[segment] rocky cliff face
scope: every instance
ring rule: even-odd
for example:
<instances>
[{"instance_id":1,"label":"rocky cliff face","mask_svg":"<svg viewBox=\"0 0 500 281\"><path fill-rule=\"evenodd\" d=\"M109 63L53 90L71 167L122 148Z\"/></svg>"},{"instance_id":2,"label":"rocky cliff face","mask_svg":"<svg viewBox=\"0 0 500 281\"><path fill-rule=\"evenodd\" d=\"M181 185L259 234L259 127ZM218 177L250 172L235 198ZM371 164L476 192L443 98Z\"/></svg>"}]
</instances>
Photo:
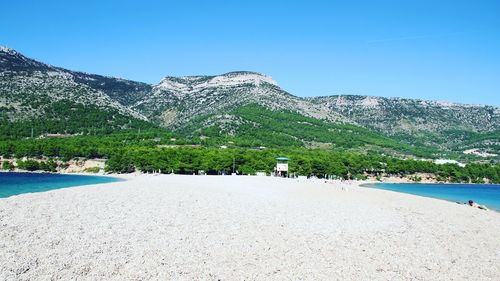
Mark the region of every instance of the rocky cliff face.
<instances>
[{"instance_id":1,"label":"rocky cliff face","mask_svg":"<svg viewBox=\"0 0 500 281\"><path fill-rule=\"evenodd\" d=\"M445 102L410 99L343 95L345 96L334 96L310 98L309 100L315 104L325 106L330 110L341 114L347 118L353 121L368 127L373 128L388 134L438 132L448 130L468 130L479 132L498 130L500 127L500 111L499 107L479 105L468 105Z\"/></svg>"},{"instance_id":2,"label":"rocky cliff face","mask_svg":"<svg viewBox=\"0 0 500 281\"><path fill-rule=\"evenodd\" d=\"M201 116L226 113L240 106L255 103L272 110L291 110L296 111L306 116L336 121L342 120L341 116L334 112L328 110L322 106L318 106L298 97L293 96L282 90L274 80L267 76L252 72L232 72L221 75L213 76L166 77L157 85L153 87L151 95L133 105L132 108L165 126L175 128L194 118Z\"/></svg>"}]
</instances>

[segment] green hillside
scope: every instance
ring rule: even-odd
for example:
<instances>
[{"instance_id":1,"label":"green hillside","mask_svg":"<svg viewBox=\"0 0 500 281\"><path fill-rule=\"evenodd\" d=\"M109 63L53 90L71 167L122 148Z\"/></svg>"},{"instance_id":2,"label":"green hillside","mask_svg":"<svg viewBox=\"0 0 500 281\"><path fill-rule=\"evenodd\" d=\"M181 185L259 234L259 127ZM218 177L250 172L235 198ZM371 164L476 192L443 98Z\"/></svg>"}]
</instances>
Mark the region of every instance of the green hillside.
<instances>
[{"instance_id":1,"label":"green hillside","mask_svg":"<svg viewBox=\"0 0 500 281\"><path fill-rule=\"evenodd\" d=\"M40 116L34 116L15 121L8 120L6 109L3 112L0 106L0 139L16 139L30 137L39 137L48 134L69 134L67 135L81 134L85 135L108 134L123 130L133 130L157 128L154 124L128 116L124 115L113 108L102 108L91 104L87 105L65 101L58 101L46 105L44 108L44 114Z\"/></svg>"},{"instance_id":2,"label":"green hillside","mask_svg":"<svg viewBox=\"0 0 500 281\"><path fill-rule=\"evenodd\" d=\"M289 110L272 111L256 104L242 106L226 114L230 116L230 122L219 120L216 115L206 116L197 118L176 131L181 135L192 138L206 145L232 145L242 147L296 147L317 148L337 150L351 150L364 151L368 150L391 154L408 155L413 155L421 157L432 157L438 154L437 150L426 147L416 147L404 144L375 132L355 125L330 122L305 116Z\"/></svg>"}]
</instances>

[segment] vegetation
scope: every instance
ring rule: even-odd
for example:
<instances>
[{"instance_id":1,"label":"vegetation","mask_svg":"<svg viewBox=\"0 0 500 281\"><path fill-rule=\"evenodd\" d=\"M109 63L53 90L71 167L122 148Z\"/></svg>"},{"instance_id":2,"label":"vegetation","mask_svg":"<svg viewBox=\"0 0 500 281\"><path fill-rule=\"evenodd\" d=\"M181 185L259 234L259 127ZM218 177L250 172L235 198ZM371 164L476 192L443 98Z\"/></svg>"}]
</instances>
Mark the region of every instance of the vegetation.
<instances>
[{"instance_id":1,"label":"vegetation","mask_svg":"<svg viewBox=\"0 0 500 281\"><path fill-rule=\"evenodd\" d=\"M155 130L149 130L140 132L125 132L108 135L83 135L68 137L59 137L38 139L34 138L28 138L17 140L12 139L4 140L0 140L0 154L8 158L20 158L24 157L35 158L47 157L58 158L65 160L69 160L75 158L85 158L89 159L98 158L108 158L116 151L121 148L131 146L152 147L169 144L174 145L186 144L182 139L171 140L173 136L171 133Z\"/></svg>"},{"instance_id":2,"label":"vegetation","mask_svg":"<svg viewBox=\"0 0 500 281\"><path fill-rule=\"evenodd\" d=\"M379 177L388 175L412 177L416 182L423 179L418 173L434 174L440 181L480 183L486 181L500 184L500 165L480 164L471 163L464 167L453 164L437 165L430 161L401 159L371 151L363 153L357 151L326 149L309 149L302 147L273 147L265 149L237 147L222 148L206 146L195 146L190 141L180 138L173 139L171 134L160 131L152 130L139 133L126 133L98 136L79 136L64 138L9 140L0 141L0 154L6 158L29 158L25 161L18 161L18 168L30 171L38 170L55 171L59 162L75 158L106 158L106 172L123 173L138 171L148 173L152 172L190 174L203 170L208 174L216 174L235 171L240 174L254 174L258 172L272 172L275 164L275 157L286 156L290 158L290 172L296 175L316 176L321 178L327 176L348 179L362 179L368 176ZM1 167L8 170L12 169L12 164L5 160Z\"/></svg>"},{"instance_id":3,"label":"vegetation","mask_svg":"<svg viewBox=\"0 0 500 281\"><path fill-rule=\"evenodd\" d=\"M57 165L53 160L45 161L40 161L30 160L31 159L24 161L18 161L17 164L17 168L21 170L32 171L37 171L39 170L49 172L56 172L57 166Z\"/></svg>"},{"instance_id":4,"label":"vegetation","mask_svg":"<svg viewBox=\"0 0 500 281\"><path fill-rule=\"evenodd\" d=\"M401 143L377 133L361 127L349 124L333 123L318 119L304 116L298 113L286 110L278 111L272 111L256 104L250 104L236 109L229 113L238 120L229 124L225 123L216 123L210 126L202 126L209 117L200 117L182 127L178 133L187 137L192 135L196 138L202 137L199 142L207 146L214 146L231 143L239 147L306 147L310 144L318 143L330 149L337 150L349 150L364 151L370 149L383 153L403 155L410 155L420 157L434 157L440 153L436 150L425 146L417 147Z\"/></svg>"},{"instance_id":5,"label":"vegetation","mask_svg":"<svg viewBox=\"0 0 500 281\"><path fill-rule=\"evenodd\" d=\"M293 149L268 149L264 150L244 149L190 148L126 148L111 156L105 169L109 172L131 172L136 169L142 172L152 172L192 174L202 170L209 174L217 174L221 172L232 172L234 166L235 172L242 174L254 174L259 171L266 172L272 172L276 157L284 155L290 158L290 171L297 175L316 176L321 178L334 176L346 179L362 179L368 176L378 176L384 174L400 176L408 176L417 173L437 174L443 181L460 182L483 182L485 178L494 183L500 183L500 165L493 166L485 164L470 164L463 168L454 164L438 165L428 161L412 160L403 160L376 154L362 154L350 152L337 152L321 150ZM421 181L421 176L413 176L414 181Z\"/></svg>"},{"instance_id":6,"label":"vegetation","mask_svg":"<svg viewBox=\"0 0 500 281\"><path fill-rule=\"evenodd\" d=\"M467 105L454 104L432 101L398 98L371 97L354 95L318 97L311 99L314 103L324 105L363 126L384 134L403 143L412 144L416 146L430 146L442 150L456 152L455 157L475 158L462 153L465 149L474 148L483 151L488 151L495 154L500 154L498 143L500 134L499 129L500 121L497 107L493 106Z\"/></svg>"},{"instance_id":7,"label":"vegetation","mask_svg":"<svg viewBox=\"0 0 500 281\"><path fill-rule=\"evenodd\" d=\"M15 167L11 162L7 161L3 161L2 166L2 170L10 171L15 169Z\"/></svg>"},{"instance_id":8,"label":"vegetation","mask_svg":"<svg viewBox=\"0 0 500 281\"><path fill-rule=\"evenodd\" d=\"M19 121L12 122L5 117L0 119L0 139L15 139L31 137L42 137L46 134L67 134L98 135L109 134L119 130L130 131L146 130L158 127L147 122L122 115L116 109L110 109L104 110L95 106L59 101L51 104L45 108L45 112L43 118L35 118Z\"/></svg>"},{"instance_id":9,"label":"vegetation","mask_svg":"<svg viewBox=\"0 0 500 281\"><path fill-rule=\"evenodd\" d=\"M85 168L84 171L84 172L89 173L98 173L100 172L100 168L98 167L87 167L89 168Z\"/></svg>"},{"instance_id":10,"label":"vegetation","mask_svg":"<svg viewBox=\"0 0 500 281\"><path fill-rule=\"evenodd\" d=\"M239 108L231 113L241 122L232 127L235 131L217 125L196 129L193 124L189 124L175 134L150 126L141 127L141 121L125 129L116 129L99 123L100 117L92 120L97 127L101 124L103 129L72 136L65 136L38 138L27 137L23 138L5 132L17 131L21 135L31 134L32 122L8 124L0 143L0 154L6 158L29 158L24 161L17 161L17 168L30 171L41 170L55 172L58 166L55 160L60 163L72 159L89 159L102 158L107 159L105 171L117 173L128 173L133 171L190 174L203 170L209 175L235 171L241 174L254 174L258 172L272 172L277 156L291 157L290 168L292 174L321 177L335 177L347 179L361 179L371 176L379 178L386 175L407 176L417 182L423 179L418 173L434 174L441 181L480 183L486 181L500 183L500 166L487 164L469 164L463 168L453 164L437 165L430 161L414 160L391 156L383 151L391 150L410 155L433 156L435 152L430 149L402 144L363 128L345 124L333 124L322 120L306 117L291 111L270 111L256 105L250 105ZM81 129L79 123L39 123L47 128L52 124L59 133L61 128L73 133ZM329 144L326 148L316 149L306 148L309 142L319 142ZM6 170L13 170L13 165L8 161L3 161L2 168ZM227 149L218 147L223 144Z\"/></svg>"}]
</instances>

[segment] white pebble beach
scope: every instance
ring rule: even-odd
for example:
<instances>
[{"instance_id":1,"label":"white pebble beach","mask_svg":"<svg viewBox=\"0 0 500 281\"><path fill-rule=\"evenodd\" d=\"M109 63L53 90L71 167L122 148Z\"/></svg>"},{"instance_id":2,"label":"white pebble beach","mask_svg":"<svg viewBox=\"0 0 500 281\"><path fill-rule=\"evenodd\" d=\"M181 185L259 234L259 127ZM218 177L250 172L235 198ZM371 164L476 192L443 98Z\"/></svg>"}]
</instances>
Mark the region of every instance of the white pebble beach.
<instances>
[{"instance_id":1,"label":"white pebble beach","mask_svg":"<svg viewBox=\"0 0 500 281\"><path fill-rule=\"evenodd\" d=\"M338 183L265 177L233 176L126 175L126 181L61 189L0 199L0 280L500 280L500 212L485 211L446 201L363 187L353 184L343 188Z\"/></svg>"}]
</instances>

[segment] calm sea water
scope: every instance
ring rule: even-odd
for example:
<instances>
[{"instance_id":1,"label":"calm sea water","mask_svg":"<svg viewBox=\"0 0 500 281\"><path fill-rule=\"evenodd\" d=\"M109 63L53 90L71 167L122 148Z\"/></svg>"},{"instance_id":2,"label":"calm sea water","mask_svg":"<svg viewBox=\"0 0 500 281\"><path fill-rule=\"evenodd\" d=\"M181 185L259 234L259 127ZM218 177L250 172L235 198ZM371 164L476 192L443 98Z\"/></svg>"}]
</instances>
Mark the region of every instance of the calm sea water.
<instances>
[{"instance_id":1,"label":"calm sea water","mask_svg":"<svg viewBox=\"0 0 500 281\"><path fill-rule=\"evenodd\" d=\"M472 200L481 205L486 205L488 208L500 211L500 185L472 184L403 184L381 183L368 185L371 187L388 190L435 198L442 199L454 202L459 202L463 203Z\"/></svg>"},{"instance_id":2,"label":"calm sea water","mask_svg":"<svg viewBox=\"0 0 500 281\"><path fill-rule=\"evenodd\" d=\"M99 176L67 175L35 173L8 173L0 172L0 198L2 198L25 193L40 192L56 189L77 186L121 181L121 179Z\"/></svg>"}]
</instances>

